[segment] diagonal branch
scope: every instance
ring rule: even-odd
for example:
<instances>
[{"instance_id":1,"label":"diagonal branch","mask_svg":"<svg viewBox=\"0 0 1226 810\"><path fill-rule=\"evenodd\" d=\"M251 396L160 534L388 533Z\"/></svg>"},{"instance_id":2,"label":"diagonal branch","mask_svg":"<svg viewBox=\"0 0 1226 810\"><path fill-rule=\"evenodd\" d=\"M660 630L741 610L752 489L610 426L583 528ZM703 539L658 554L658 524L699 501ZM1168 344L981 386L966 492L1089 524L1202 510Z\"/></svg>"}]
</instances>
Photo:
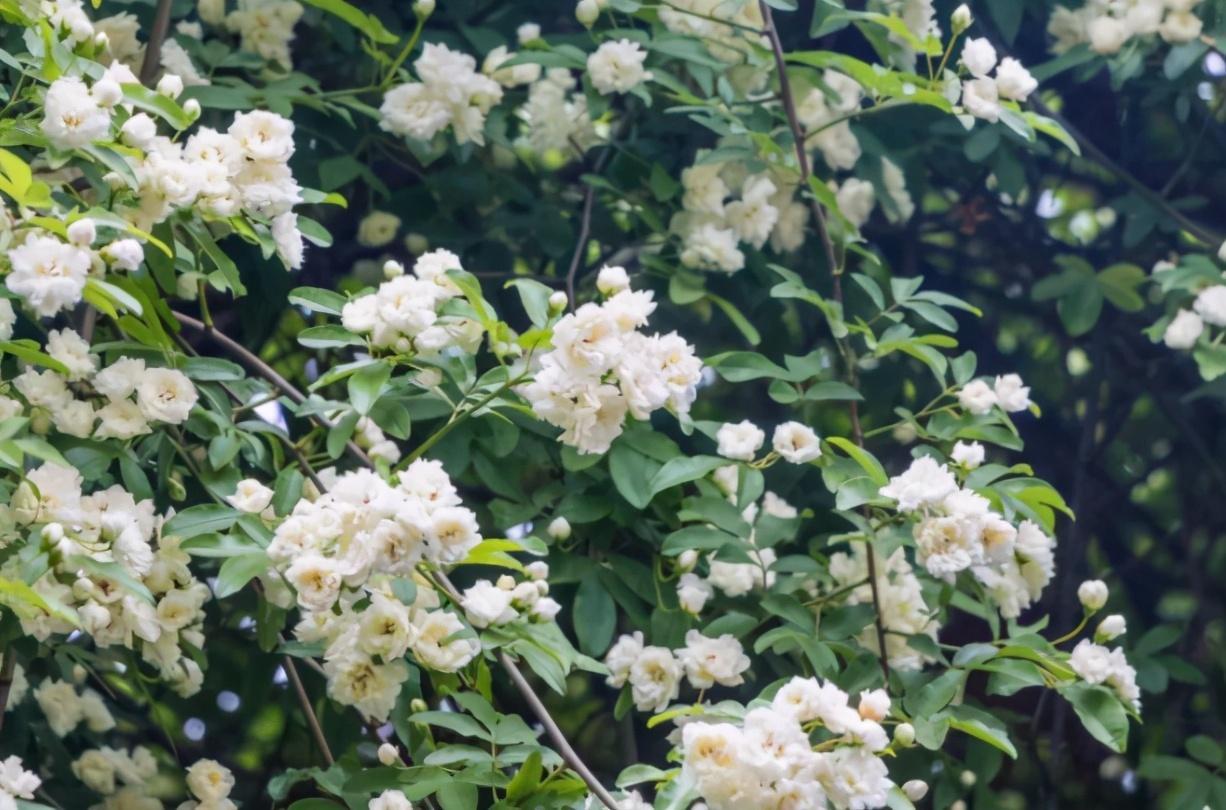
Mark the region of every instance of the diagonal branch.
<instances>
[{"instance_id":1,"label":"diagonal branch","mask_svg":"<svg viewBox=\"0 0 1226 810\"><path fill-rule=\"evenodd\" d=\"M144 58L141 66L139 78L146 85L151 82L159 67L162 48L164 42L169 32L170 19L173 0L159 0L157 7L153 24L146 47Z\"/></svg>"},{"instance_id":2,"label":"diagonal branch","mask_svg":"<svg viewBox=\"0 0 1226 810\"><path fill-rule=\"evenodd\" d=\"M765 23L765 32L770 42L779 79L781 99L792 135L801 177L801 185L808 185L812 172L788 74L783 49L770 7L765 0L759 0L759 7ZM844 298L841 280L843 269L837 258L824 211L816 198L805 189L832 278L833 297L842 311ZM886 649L886 635L882 617L875 549L870 542L866 557L874 612L875 629L880 653L879 659L886 684L889 685L890 671ZM857 402L850 399L848 406L853 438L857 446L863 447L864 439ZM854 379L856 372L853 358L845 339L839 339L840 349L847 361L849 375Z\"/></svg>"},{"instance_id":3,"label":"diagonal branch","mask_svg":"<svg viewBox=\"0 0 1226 810\"><path fill-rule=\"evenodd\" d=\"M323 731L293 660L291 656L285 655L283 659L283 667L293 687L315 741L318 746L327 766L331 767L335 761Z\"/></svg>"},{"instance_id":4,"label":"diagonal branch","mask_svg":"<svg viewBox=\"0 0 1226 810\"><path fill-rule=\"evenodd\" d=\"M9 696L12 686L16 662L16 655L10 643L3 653L3 659L0 665L0 730L2 730Z\"/></svg>"}]
</instances>

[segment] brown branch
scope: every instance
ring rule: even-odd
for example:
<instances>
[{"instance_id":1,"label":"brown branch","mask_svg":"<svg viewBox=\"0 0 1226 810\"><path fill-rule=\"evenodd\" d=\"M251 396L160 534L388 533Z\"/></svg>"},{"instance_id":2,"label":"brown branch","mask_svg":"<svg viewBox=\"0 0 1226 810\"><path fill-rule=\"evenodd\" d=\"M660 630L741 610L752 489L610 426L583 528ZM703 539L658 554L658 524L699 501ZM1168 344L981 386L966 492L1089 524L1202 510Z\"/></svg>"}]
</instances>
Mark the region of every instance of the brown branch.
<instances>
[{"instance_id":1,"label":"brown branch","mask_svg":"<svg viewBox=\"0 0 1226 810\"><path fill-rule=\"evenodd\" d=\"M250 369L269 382L295 403L301 404L306 401L306 396L292 384L256 355L223 333L195 318L176 311L172 313L180 324L189 328L210 338L237 357ZM346 443L346 449L361 463L372 468L375 466L367 454L355 442L351 440ZM314 416L313 420L326 427L332 427L327 421Z\"/></svg>"},{"instance_id":2,"label":"brown branch","mask_svg":"<svg viewBox=\"0 0 1226 810\"><path fill-rule=\"evenodd\" d=\"M804 134L798 118L794 97L791 88L783 49L770 7L765 0L759 0L759 6L765 25L764 32L769 39L779 77L780 97L791 132L800 173L801 185L806 187L813 175L805 145ZM805 189L822 246L832 277L833 298L842 312L844 300L841 278L843 269L837 258L824 211L815 196ZM870 542L867 556L868 573L874 610L874 621L880 654L879 658L885 682L889 685L890 671L886 649L885 629L881 617L881 603L879 598L875 547ZM850 399L848 406L853 438L857 446L863 447L864 440L857 402ZM848 362L848 374L855 380L855 364L845 340L839 340L843 353Z\"/></svg>"},{"instance_id":3,"label":"brown branch","mask_svg":"<svg viewBox=\"0 0 1226 810\"><path fill-rule=\"evenodd\" d=\"M139 77L142 83L148 85L152 80L160 65L160 58L163 44L169 32L171 9L173 0L159 0L141 68Z\"/></svg>"},{"instance_id":4,"label":"brown branch","mask_svg":"<svg viewBox=\"0 0 1226 810\"><path fill-rule=\"evenodd\" d=\"M576 305L575 286L577 273L590 236L590 225L595 193L594 186L587 183L581 217L580 232L568 270L566 278L566 286L569 307L573 311Z\"/></svg>"},{"instance_id":5,"label":"brown branch","mask_svg":"<svg viewBox=\"0 0 1226 810\"><path fill-rule=\"evenodd\" d=\"M0 664L0 731L3 727L7 704L13 681L16 663L16 654L11 645L3 653L3 660Z\"/></svg>"},{"instance_id":6,"label":"brown branch","mask_svg":"<svg viewBox=\"0 0 1226 810\"><path fill-rule=\"evenodd\" d=\"M295 691L308 725L327 766L331 767L335 761L317 716L291 656L285 655L283 659L283 667Z\"/></svg>"},{"instance_id":7,"label":"brown branch","mask_svg":"<svg viewBox=\"0 0 1226 810\"><path fill-rule=\"evenodd\" d=\"M498 659L520 693L544 727L564 761L580 776L594 795L611 810L616 810L618 803L580 758L513 660L503 652ZM304 402L306 397L273 369L244 347L224 334L187 315L175 311L174 316L181 324L207 335L246 363L251 370L271 383L295 402ZM443 572L439 571L437 577L450 599L458 605L460 598L458 592ZM373 463L358 449L362 462L373 469ZM313 716L313 712L307 712L309 723ZM325 743L321 747L329 758ZM292 662L286 673L293 672ZM322 731L317 739L322 743ZM291 678L297 680L296 671Z\"/></svg>"}]
</instances>

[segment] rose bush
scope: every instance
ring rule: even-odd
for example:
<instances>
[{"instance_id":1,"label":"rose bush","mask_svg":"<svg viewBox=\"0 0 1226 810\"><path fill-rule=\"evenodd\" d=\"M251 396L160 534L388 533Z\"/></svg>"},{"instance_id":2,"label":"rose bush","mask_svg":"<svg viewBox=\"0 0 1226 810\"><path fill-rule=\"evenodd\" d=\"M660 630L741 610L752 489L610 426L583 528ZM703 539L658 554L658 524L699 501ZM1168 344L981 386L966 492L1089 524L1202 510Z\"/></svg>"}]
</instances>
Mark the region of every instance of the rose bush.
<instances>
[{"instance_id":1,"label":"rose bush","mask_svg":"<svg viewBox=\"0 0 1226 810\"><path fill-rule=\"evenodd\" d=\"M82 3L77 0L0 0L0 275L0 807L181 808L637 807L790 808L1022 807L1110 793L1191 808L1226 803L1217 718L1166 740L1139 721L1221 698L1172 644L1221 636L1203 584L1219 566L1214 509L1181 514L1160 503L1221 486L1221 428L1197 432L1198 401L1220 399L1226 317L1222 235L1199 221L1194 169L1207 132L1219 133L1221 2L1091 2L1078 9L981 3L702 0L371 4L321 0ZM1204 121L1159 191L1076 126L1068 79L1110 83L1111 98L1145 100ZM1156 605L1129 578L1157 552L1156 570L1204 566ZM1127 395L1137 369L1168 375L1156 400ZM1152 552L1156 533L1184 533L1184 550ZM1105 526L1147 526L1117 543ZM1156 401L1170 424L1141 424ZM1096 768L1074 777L1068 751Z\"/></svg>"}]
</instances>

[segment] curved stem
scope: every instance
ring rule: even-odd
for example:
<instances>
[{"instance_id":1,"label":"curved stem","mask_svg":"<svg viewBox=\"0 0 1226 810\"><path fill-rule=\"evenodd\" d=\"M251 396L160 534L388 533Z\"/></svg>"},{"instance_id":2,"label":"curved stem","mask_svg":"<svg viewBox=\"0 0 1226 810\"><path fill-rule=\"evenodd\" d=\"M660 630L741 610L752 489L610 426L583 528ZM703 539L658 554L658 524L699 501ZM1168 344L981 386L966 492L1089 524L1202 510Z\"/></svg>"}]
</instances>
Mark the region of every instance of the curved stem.
<instances>
[{"instance_id":1,"label":"curved stem","mask_svg":"<svg viewBox=\"0 0 1226 810\"><path fill-rule=\"evenodd\" d=\"M309 697L301 680L294 661L290 655L284 655L283 660L283 667L300 703L308 725L327 766L331 767L335 761Z\"/></svg>"}]
</instances>

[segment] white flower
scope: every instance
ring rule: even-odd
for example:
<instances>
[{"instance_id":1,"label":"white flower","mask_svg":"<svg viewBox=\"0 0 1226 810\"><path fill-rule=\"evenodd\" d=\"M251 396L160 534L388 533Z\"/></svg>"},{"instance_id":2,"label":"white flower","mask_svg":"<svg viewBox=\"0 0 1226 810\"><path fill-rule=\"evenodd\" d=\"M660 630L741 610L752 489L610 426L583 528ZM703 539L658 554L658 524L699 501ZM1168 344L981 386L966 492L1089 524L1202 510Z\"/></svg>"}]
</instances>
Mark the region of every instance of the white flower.
<instances>
[{"instance_id":1,"label":"white flower","mask_svg":"<svg viewBox=\"0 0 1226 810\"><path fill-rule=\"evenodd\" d=\"M146 368L143 359L122 357L97 373L91 382L95 390L113 401L126 400L135 390L145 376Z\"/></svg>"},{"instance_id":2,"label":"white flower","mask_svg":"<svg viewBox=\"0 0 1226 810\"><path fill-rule=\"evenodd\" d=\"M131 271L137 270L144 258L143 246L136 240L129 237L111 242L100 251L100 255L116 269Z\"/></svg>"},{"instance_id":3,"label":"white flower","mask_svg":"<svg viewBox=\"0 0 1226 810\"><path fill-rule=\"evenodd\" d=\"M336 561L318 554L305 554L295 559L285 573L286 580L296 589L298 605L307 610L323 611L330 609L335 603L340 594L342 579L340 566Z\"/></svg>"},{"instance_id":4,"label":"white flower","mask_svg":"<svg viewBox=\"0 0 1226 810\"><path fill-rule=\"evenodd\" d=\"M717 683L726 686L735 686L745 682L742 673L748 669L751 662L744 654L741 643L732 635L726 634L716 638L706 637L696 630L689 630L686 636L686 646L676 654L685 670L689 683L696 688L705 689Z\"/></svg>"},{"instance_id":5,"label":"white flower","mask_svg":"<svg viewBox=\"0 0 1226 810\"><path fill-rule=\"evenodd\" d=\"M977 415L982 415L990 412L994 406L998 404L997 396L992 387L982 380L972 380L959 390L958 396L959 404L970 413Z\"/></svg>"},{"instance_id":6,"label":"white flower","mask_svg":"<svg viewBox=\"0 0 1226 810\"><path fill-rule=\"evenodd\" d=\"M587 58L588 75L595 89L602 94L625 93L644 81L650 79L652 74L643 67L647 54L639 44L626 39L603 42L596 51Z\"/></svg>"},{"instance_id":7,"label":"white flower","mask_svg":"<svg viewBox=\"0 0 1226 810\"><path fill-rule=\"evenodd\" d=\"M150 420L176 424L184 422L198 399L198 395L192 382L181 372L175 369L157 368L148 368L136 388L137 401L142 413Z\"/></svg>"},{"instance_id":8,"label":"white flower","mask_svg":"<svg viewBox=\"0 0 1226 810\"><path fill-rule=\"evenodd\" d=\"M744 420L739 423L725 423L717 430L718 453L726 458L737 460L752 461L765 440L765 433L750 421Z\"/></svg>"},{"instance_id":9,"label":"white flower","mask_svg":"<svg viewBox=\"0 0 1226 810\"><path fill-rule=\"evenodd\" d=\"M894 786L888 776L888 770L884 762L864 748L854 747L841 747L820 755L817 773L817 778L830 802L837 808L874 808L886 806L888 792Z\"/></svg>"},{"instance_id":10,"label":"white flower","mask_svg":"<svg viewBox=\"0 0 1226 810\"><path fill-rule=\"evenodd\" d=\"M984 77L962 82L962 104L971 115L992 123L998 121L1001 111L998 88L996 82L988 77Z\"/></svg>"},{"instance_id":11,"label":"white flower","mask_svg":"<svg viewBox=\"0 0 1226 810\"><path fill-rule=\"evenodd\" d=\"M605 682L610 686L619 687L625 684L629 676L630 668L643 652L643 634L638 631L620 636L606 654L604 662L609 672Z\"/></svg>"},{"instance_id":12,"label":"white flower","mask_svg":"<svg viewBox=\"0 0 1226 810\"><path fill-rule=\"evenodd\" d=\"M235 783L233 775L228 769L212 759L203 759L197 761L187 769L186 780L188 788L196 798L204 802L214 802L228 797Z\"/></svg>"},{"instance_id":13,"label":"white flower","mask_svg":"<svg viewBox=\"0 0 1226 810\"><path fill-rule=\"evenodd\" d=\"M889 714L891 700L887 691L883 689L865 690L861 692L858 707L858 712L863 719L879 722L883 721Z\"/></svg>"},{"instance_id":14,"label":"white flower","mask_svg":"<svg viewBox=\"0 0 1226 810\"><path fill-rule=\"evenodd\" d=\"M978 78L986 77L997 64L997 54L995 49L986 38L974 38L967 41L964 46L961 57L961 62L970 72L974 76Z\"/></svg>"},{"instance_id":15,"label":"white flower","mask_svg":"<svg viewBox=\"0 0 1226 810\"><path fill-rule=\"evenodd\" d=\"M664 710L672 700L678 696L680 680L682 675L682 666L667 648L656 646L644 647L629 669L628 680L631 686L633 702L639 711L648 711L659 712Z\"/></svg>"},{"instance_id":16,"label":"white flower","mask_svg":"<svg viewBox=\"0 0 1226 810\"><path fill-rule=\"evenodd\" d=\"M1104 14L1092 19L1087 26L1086 30L1092 50L1100 54L1106 55L1118 52L1129 37L1129 32L1123 21Z\"/></svg>"},{"instance_id":17,"label":"white flower","mask_svg":"<svg viewBox=\"0 0 1226 810\"><path fill-rule=\"evenodd\" d=\"M927 794L929 789L928 785L925 781L918 779L914 779L906 781L902 786L903 793L914 803L921 801Z\"/></svg>"},{"instance_id":18,"label":"white flower","mask_svg":"<svg viewBox=\"0 0 1226 810\"><path fill-rule=\"evenodd\" d=\"M1107 648L1083 638L1074 649L1069 660L1069 665L1078 676L1089 683L1096 684L1105 682L1112 672L1114 668L1111 661L1110 652Z\"/></svg>"},{"instance_id":19,"label":"white flower","mask_svg":"<svg viewBox=\"0 0 1226 810\"><path fill-rule=\"evenodd\" d=\"M88 248L96 238L97 230L92 218L84 217L67 226L66 233L69 242L79 247Z\"/></svg>"},{"instance_id":20,"label":"white flower","mask_svg":"<svg viewBox=\"0 0 1226 810\"><path fill-rule=\"evenodd\" d=\"M276 163L286 163L294 152L293 132L295 127L292 121L278 114L266 111L237 112L227 133L236 139L245 157L252 161L266 161Z\"/></svg>"},{"instance_id":21,"label":"white flower","mask_svg":"<svg viewBox=\"0 0 1226 810\"><path fill-rule=\"evenodd\" d=\"M910 512L937 505L959 489L956 480L946 466L927 456L921 456L913 461L907 470L901 475L892 477L887 485L880 489L879 494L897 501L897 509L901 512Z\"/></svg>"},{"instance_id":22,"label":"white flower","mask_svg":"<svg viewBox=\"0 0 1226 810\"><path fill-rule=\"evenodd\" d=\"M378 796L368 802L368 810L413 810L411 803L402 791L393 789L389 789L384 791Z\"/></svg>"},{"instance_id":23,"label":"white flower","mask_svg":"<svg viewBox=\"0 0 1226 810\"><path fill-rule=\"evenodd\" d=\"M377 664L366 656L355 653L336 657L325 661L324 670L328 677L328 695L339 703L357 708L364 716L379 721L385 721L393 708L403 683L408 678L408 665L402 660L395 660L382 664Z\"/></svg>"},{"instance_id":24,"label":"white flower","mask_svg":"<svg viewBox=\"0 0 1226 810\"><path fill-rule=\"evenodd\" d=\"M40 316L50 316L73 306L80 301L91 262L89 254L79 248L46 236L35 236L27 239L25 243L7 252L12 269L6 280L7 287L22 298Z\"/></svg>"},{"instance_id":25,"label":"white flower","mask_svg":"<svg viewBox=\"0 0 1226 810\"><path fill-rule=\"evenodd\" d=\"M729 228L723 228L714 223L706 223L696 228L687 235L681 257L682 263L687 267L718 270L728 273L734 272L744 267L744 256L737 246L738 240L735 231Z\"/></svg>"},{"instance_id":26,"label":"white flower","mask_svg":"<svg viewBox=\"0 0 1226 810\"><path fill-rule=\"evenodd\" d=\"M41 123L41 129L53 145L61 149L69 149L86 146L95 141L105 139L109 134L111 119L109 110L101 107L80 78L73 76L62 76L53 82L47 91L44 106L44 117Z\"/></svg>"},{"instance_id":27,"label":"white flower","mask_svg":"<svg viewBox=\"0 0 1226 810\"><path fill-rule=\"evenodd\" d=\"M737 237L759 249L765 244L778 220L779 210L770 202L777 189L766 173L748 178L743 185L741 199L727 204L724 210L726 223L731 226Z\"/></svg>"},{"instance_id":28,"label":"white flower","mask_svg":"<svg viewBox=\"0 0 1226 810\"><path fill-rule=\"evenodd\" d=\"M1017 60L1011 57L1005 57L997 67L995 76L998 92L1001 97L1018 101L1024 101L1038 86L1037 82L1026 68Z\"/></svg>"},{"instance_id":29,"label":"white flower","mask_svg":"<svg viewBox=\"0 0 1226 810\"><path fill-rule=\"evenodd\" d=\"M1226 326L1226 285L1215 285L1202 290L1194 301L1193 309L1200 317L1204 323L1216 326Z\"/></svg>"},{"instance_id":30,"label":"white flower","mask_svg":"<svg viewBox=\"0 0 1226 810\"><path fill-rule=\"evenodd\" d=\"M227 502L237 510L247 513L258 514L268 508L274 495L274 491L257 480L249 478L240 481L234 493L226 498Z\"/></svg>"},{"instance_id":31,"label":"white flower","mask_svg":"<svg viewBox=\"0 0 1226 810\"><path fill-rule=\"evenodd\" d=\"M1125 618L1119 614L1112 614L1103 619L1099 625L1095 633L1094 638L1096 642L1101 643L1111 641L1126 633L1127 627Z\"/></svg>"},{"instance_id":32,"label":"white flower","mask_svg":"<svg viewBox=\"0 0 1226 810\"><path fill-rule=\"evenodd\" d=\"M399 764L401 761L399 753L395 745L386 742L381 744L377 750L377 757L381 765L388 767Z\"/></svg>"},{"instance_id":33,"label":"white flower","mask_svg":"<svg viewBox=\"0 0 1226 810\"><path fill-rule=\"evenodd\" d=\"M1160 26L1158 31L1163 40L1173 44L1190 42L1198 38L1202 32L1203 24L1202 20L1190 10L1174 10L1167 13Z\"/></svg>"},{"instance_id":34,"label":"white flower","mask_svg":"<svg viewBox=\"0 0 1226 810\"><path fill-rule=\"evenodd\" d=\"M480 580L464 591L460 603L469 621L476 627L481 628L508 623L517 617L518 613L512 605L512 592L498 587L488 580Z\"/></svg>"},{"instance_id":35,"label":"white flower","mask_svg":"<svg viewBox=\"0 0 1226 810\"><path fill-rule=\"evenodd\" d=\"M683 610L693 615L700 614L706 603L714 594L714 590L711 584L692 572L686 572L680 577L677 588L678 601Z\"/></svg>"},{"instance_id":36,"label":"white flower","mask_svg":"<svg viewBox=\"0 0 1226 810\"><path fill-rule=\"evenodd\" d=\"M1107 602L1109 595L1109 588L1102 580L1090 580L1082 582L1077 591L1078 600L1086 610L1092 612L1100 610Z\"/></svg>"},{"instance_id":37,"label":"white flower","mask_svg":"<svg viewBox=\"0 0 1226 810\"><path fill-rule=\"evenodd\" d=\"M455 672L467 665L480 651L480 643L473 637L451 638L466 629L460 619L452 612L438 610L417 612L413 619L416 634L411 645L413 653L420 663L431 669L442 672Z\"/></svg>"},{"instance_id":38,"label":"white flower","mask_svg":"<svg viewBox=\"0 0 1226 810\"><path fill-rule=\"evenodd\" d=\"M120 128L120 138L127 145L144 150L149 148L157 135L157 124L147 113L136 113L127 120Z\"/></svg>"},{"instance_id":39,"label":"white flower","mask_svg":"<svg viewBox=\"0 0 1226 810\"><path fill-rule=\"evenodd\" d=\"M90 352L90 344L71 328L65 328L61 330L53 330L48 333L46 348L47 353L66 367L68 381L78 381L93 375L97 367L98 358Z\"/></svg>"},{"instance_id":40,"label":"white flower","mask_svg":"<svg viewBox=\"0 0 1226 810\"><path fill-rule=\"evenodd\" d=\"M1180 310L1168 325L1163 335L1163 341L1167 347L1174 349L1189 349L1194 346L1204 330L1204 323L1201 317L1191 310Z\"/></svg>"},{"instance_id":41,"label":"white flower","mask_svg":"<svg viewBox=\"0 0 1226 810\"><path fill-rule=\"evenodd\" d=\"M851 176L837 190L835 195L839 210L850 222L858 228L862 227L868 220L875 206L876 201L874 188L871 183Z\"/></svg>"},{"instance_id":42,"label":"white flower","mask_svg":"<svg viewBox=\"0 0 1226 810\"><path fill-rule=\"evenodd\" d=\"M298 215L289 210L275 216L270 227L278 255L290 269L300 269L304 260L305 246L303 235L298 227Z\"/></svg>"},{"instance_id":43,"label":"white flower","mask_svg":"<svg viewBox=\"0 0 1226 810\"><path fill-rule=\"evenodd\" d=\"M1030 407L1031 403L1029 396L1030 388L1024 385L1020 376L1015 373L996 377L993 389L997 403L1003 410L1010 413L1023 411Z\"/></svg>"},{"instance_id":44,"label":"white flower","mask_svg":"<svg viewBox=\"0 0 1226 810\"><path fill-rule=\"evenodd\" d=\"M560 603L548 596L543 596L537 600L533 606L531 611L533 618L543 621L553 621L561 610L562 607Z\"/></svg>"},{"instance_id":45,"label":"white flower","mask_svg":"<svg viewBox=\"0 0 1226 810\"><path fill-rule=\"evenodd\" d=\"M954 444L951 454L952 460L965 469L974 469L980 466L985 458L985 450L982 444L975 442L967 443L959 441Z\"/></svg>"},{"instance_id":46,"label":"white flower","mask_svg":"<svg viewBox=\"0 0 1226 810\"><path fill-rule=\"evenodd\" d=\"M522 45L535 41L541 38L541 26L533 22L527 22L520 25L517 29L517 41Z\"/></svg>"},{"instance_id":47,"label":"white flower","mask_svg":"<svg viewBox=\"0 0 1226 810\"><path fill-rule=\"evenodd\" d=\"M165 73L158 81L156 87L156 92L171 99L176 99L184 91L184 81L182 77L172 73Z\"/></svg>"},{"instance_id":48,"label":"white flower","mask_svg":"<svg viewBox=\"0 0 1226 810\"><path fill-rule=\"evenodd\" d=\"M32 772L25 770L21 759L14 755L0 761L0 796L6 795L11 798L33 799L35 792L41 784L41 779ZM13 802L12 807L17 807Z\"/></svg>"},{"instance_id":49,"label":"white flower","mask_svg":"<svg viewBox=\"0 0 1226 810\"><path fill-rule=\"evenodd\" d=\"M609 297L630 289L630 280L624 267L606 265L599 270L596 283L597 288L602 295Z\"/></svg>"},{"instance_id":50,"label":"white flower","mask_svg":"<svg viewBox=\"0 0 1226 810\"><path fill-rule=\"evenodd\" d=\"M772 448L789 463L802 464L815 460L821 456L820 440L814 431L809 427L798 422L790 421L777 426L772 436Z\"/></svg>"}]
</instances>

